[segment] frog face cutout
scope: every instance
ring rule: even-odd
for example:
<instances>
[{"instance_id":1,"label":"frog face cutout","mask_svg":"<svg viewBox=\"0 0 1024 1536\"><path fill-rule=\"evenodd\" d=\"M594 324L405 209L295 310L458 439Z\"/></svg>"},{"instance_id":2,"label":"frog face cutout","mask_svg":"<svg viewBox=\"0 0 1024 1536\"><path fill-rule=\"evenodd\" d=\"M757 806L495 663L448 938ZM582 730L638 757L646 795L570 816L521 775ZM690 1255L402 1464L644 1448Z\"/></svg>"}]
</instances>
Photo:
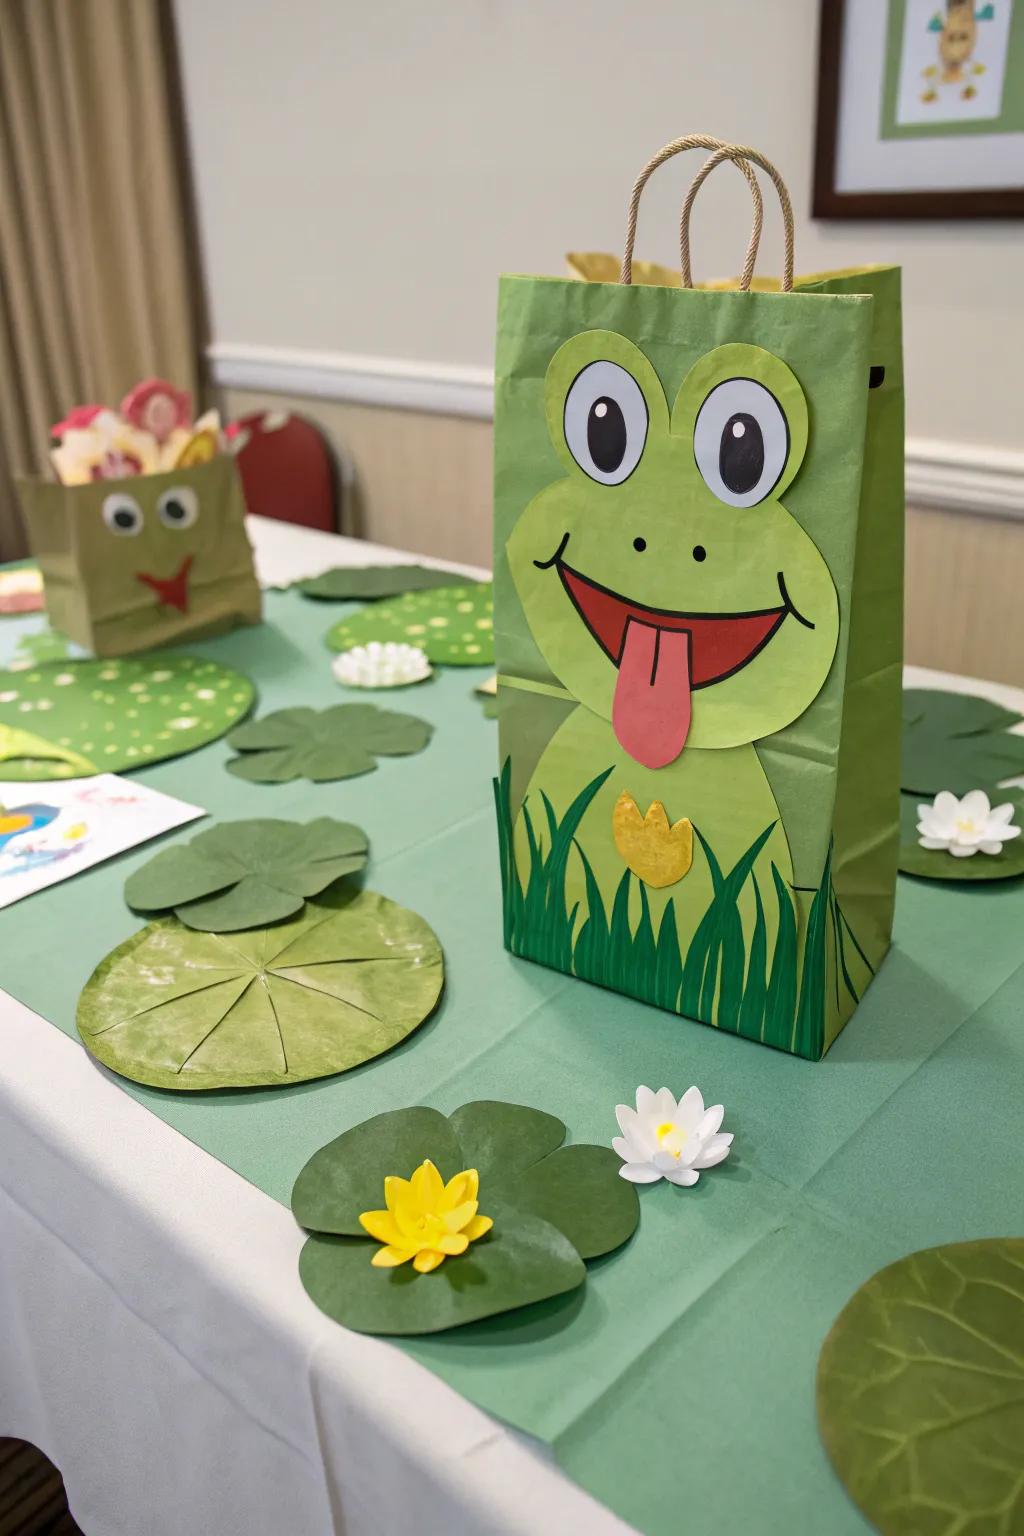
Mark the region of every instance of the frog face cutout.
<instances>
[{"instance_id":1,"label":"frog face cutout","mask_svg":"<svg viewBox=\"0 0 1024 1536\"><path fill-rule=\"evenodd\" d=\"M106 589L120 591L134 609L150 605L184 614L188 613L193 584L220 574L217 565L223 561L221 519L214 515L203 520L204 482L191 471L134 477L119 481L94 482L86 493L88 504L81 504L76 517L95 521L89 541L90 558L102 573Z\"/></svg>"},{"instance_id":2,"label":"frog face cutout","mask_svg":"<svg viewBox=\"0 0 1024 1536\"><path fill-rule=\"evenodd\" d=\"M641 350L616 332L590 331L572 338L553 356L545 382L547 424L566 474L531 500L506 544L512 574L532 634L553 672L579 701L611 722L622 748L652 769L674 761L685 747L730 747L775 733L802 713L817 695L829 671L838 638L838 599L831 575L816 545L780 501L800 467L808 437L807 405L798 381L782 360L758 347L729 343L711 351L690 368L670 414L658 376Z\"/></svg>"}]
</instances>

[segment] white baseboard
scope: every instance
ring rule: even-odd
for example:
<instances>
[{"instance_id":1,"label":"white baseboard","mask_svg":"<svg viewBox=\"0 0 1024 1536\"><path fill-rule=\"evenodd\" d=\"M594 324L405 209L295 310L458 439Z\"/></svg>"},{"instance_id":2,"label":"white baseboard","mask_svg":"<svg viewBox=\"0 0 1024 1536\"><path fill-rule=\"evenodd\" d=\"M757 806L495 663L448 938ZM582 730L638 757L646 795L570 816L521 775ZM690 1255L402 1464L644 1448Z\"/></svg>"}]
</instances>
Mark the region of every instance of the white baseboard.
<instances>
[{"instance_id":1,"label":"white baseboard","mask_svg":"<svg viewBox=\"0 0 1024 1536\"><path fill-rule=\"evenodd\" d=\"M489 368L221 342L206 349L212 380L221 387L476 419L490 419L493 413L493 374ZM909 437L906 446L906 495L909 505L999 516L1024 517L1024 452Z\"/></svg>"}]
</instances>

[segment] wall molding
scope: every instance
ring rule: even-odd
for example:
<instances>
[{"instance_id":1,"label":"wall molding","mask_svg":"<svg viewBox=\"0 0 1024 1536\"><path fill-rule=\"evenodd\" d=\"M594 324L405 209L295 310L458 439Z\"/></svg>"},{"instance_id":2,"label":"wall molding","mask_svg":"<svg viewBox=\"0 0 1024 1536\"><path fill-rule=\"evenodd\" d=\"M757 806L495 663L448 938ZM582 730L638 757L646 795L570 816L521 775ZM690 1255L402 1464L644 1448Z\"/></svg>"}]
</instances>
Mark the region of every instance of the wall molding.
<instances>
[{"instance_id":1,"label":"wall molding","mask_svg":"<svg viewBox=\"0 0 1024 1536\"><path fill-rule=\"evenodd\" d=\"M407 411L488 420L493 416L493 372L487 367L437 363L330 352L219 342L207 347L207 357L212 381L220 387L327 400ZM909 437L906 446L906 496L910 506L998 516L1024 518L1024 452Z\"/></svg>"}]
</instances>

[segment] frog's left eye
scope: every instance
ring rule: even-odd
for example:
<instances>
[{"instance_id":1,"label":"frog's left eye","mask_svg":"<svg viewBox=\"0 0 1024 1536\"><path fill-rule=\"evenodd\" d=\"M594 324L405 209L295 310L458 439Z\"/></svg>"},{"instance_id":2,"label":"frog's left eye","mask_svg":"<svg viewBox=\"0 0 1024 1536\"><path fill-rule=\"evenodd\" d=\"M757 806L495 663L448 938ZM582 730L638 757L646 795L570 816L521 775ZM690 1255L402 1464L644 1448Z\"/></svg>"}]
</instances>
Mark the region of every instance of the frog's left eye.
<instances>
[{"instance_id":1,"label":"frog's left eye","mask_svg":"<svg viewBox=\"0 0 1024 1536\"><path fill-rule=\"evenodd\" d=\"M706 398L698 414L694 430L694 455L703 480L718 499L734 507L750 507L764 499L778 482L784 470L789 452L789 428L782 407L766 387L749 378L732 378L718 385Z\"/></svg>"},{"instance_id":2,"label":"frog's left eye","mask_svg":"<svg viewBox=\"0 0 1024 1536\"><path fill-rule=\"evenodd\" d=\"M602 484L617 485L626 480L638 464L644 449L648 427L648 408L643 392L633 376L619 365L608 361L598 361L590 364L577 375L566 396L563 425L566 443L577 465L592 479Z\"/></svg>"},{"instance_id":3,"label":"frog's left eye","mask_svg":"<svg viewBox=\"0 0 1024 1536\"><path fill-rule=\"evenodd\" d=\"M193 525L197 520L199 513L198 499L194 490L190 486L173 487L162 493L157 504L158 516L165 527L176 529L184 529Z\"/></svg>"}]
</instances>

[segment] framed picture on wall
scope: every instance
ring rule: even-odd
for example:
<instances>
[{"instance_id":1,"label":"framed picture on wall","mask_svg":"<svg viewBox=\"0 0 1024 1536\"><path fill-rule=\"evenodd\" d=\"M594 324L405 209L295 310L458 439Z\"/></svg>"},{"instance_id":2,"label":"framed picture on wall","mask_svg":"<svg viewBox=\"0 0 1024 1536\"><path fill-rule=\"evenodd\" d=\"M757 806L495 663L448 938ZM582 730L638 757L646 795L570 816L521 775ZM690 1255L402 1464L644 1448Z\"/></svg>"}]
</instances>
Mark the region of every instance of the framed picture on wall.
<instances>
[{"instance_id":1,"label":"framed picture on wall","mask_svg":"<svg viewBox=\"0 0 1024 1536\"><path fill-rule=\"evenodd\" d=\"M1024 0L822 0L813 214L820 218L995 218L1024 216Z\"/></svg>"}]
</instances>

